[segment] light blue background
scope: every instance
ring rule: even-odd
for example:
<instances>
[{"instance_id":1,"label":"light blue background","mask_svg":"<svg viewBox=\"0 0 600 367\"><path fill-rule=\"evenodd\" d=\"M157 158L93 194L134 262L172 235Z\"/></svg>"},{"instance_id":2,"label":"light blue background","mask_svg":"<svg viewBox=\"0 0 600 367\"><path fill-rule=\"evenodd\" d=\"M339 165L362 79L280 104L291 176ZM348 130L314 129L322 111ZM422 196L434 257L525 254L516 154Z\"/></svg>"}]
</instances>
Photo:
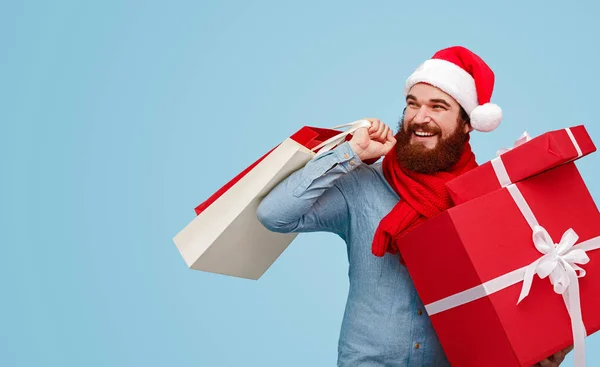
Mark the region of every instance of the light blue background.
<instances>
[{"instance_id":1,"label":"light blue background","mask_svg":"<svg viewBox=\"0 0 600 367\"><path fill-rule=\"evenodd\" d=\"M496 71L497 83L493 100L505 110L503 126L491 134L473 133L472 144L480 162L491 159L498 148L510 145L526 129L532 134L584 123L597 144L600 140L598 89L599 27L597 2L512 2L375 1L371 2L189 1L13 1L0 7L0 97L2 185L0 366L333 366L336 360L337 340L348 286L345 246L336 235L302 234L258 282L187 270L171 238L193 218L193 208L262 154L303 125L332 126L365 117L378 117L395 128L403 107L402 85L411 71L440 48L460 43L479 53ZM600 202L599 153L583 158L578 165L596 201ZM588 366L600 365L600 335L587 338Z\"/></svg>"}]
</instances>

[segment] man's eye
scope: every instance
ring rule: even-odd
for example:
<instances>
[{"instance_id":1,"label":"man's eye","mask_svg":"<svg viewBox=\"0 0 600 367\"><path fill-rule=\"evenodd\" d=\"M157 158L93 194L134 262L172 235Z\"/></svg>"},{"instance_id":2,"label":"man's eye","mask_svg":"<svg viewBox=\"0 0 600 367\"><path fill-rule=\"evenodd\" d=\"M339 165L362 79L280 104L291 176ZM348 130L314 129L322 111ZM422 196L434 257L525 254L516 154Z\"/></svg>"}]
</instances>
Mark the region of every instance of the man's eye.
<instances>
[{"instance_id":1,"label":"man's eye","mask_svg":"<svg viewBox=\"0 0 600 367\"><path fill-rule=\"evenodd\" d=\"M440 105L434 105L433 108L434 109L440 110L441 109L445 109L444 106Z\"/></svg>"},{"instance_id":2,"label":"man's eye","mask_svg":"<svg viewBox=\"0 0 600 367\"><path fill-rule=\"evenodd\" d=\"M406 104L410 107L416 107L416 103L414 102L409 102Z\"/></svg>"}]
</instances>

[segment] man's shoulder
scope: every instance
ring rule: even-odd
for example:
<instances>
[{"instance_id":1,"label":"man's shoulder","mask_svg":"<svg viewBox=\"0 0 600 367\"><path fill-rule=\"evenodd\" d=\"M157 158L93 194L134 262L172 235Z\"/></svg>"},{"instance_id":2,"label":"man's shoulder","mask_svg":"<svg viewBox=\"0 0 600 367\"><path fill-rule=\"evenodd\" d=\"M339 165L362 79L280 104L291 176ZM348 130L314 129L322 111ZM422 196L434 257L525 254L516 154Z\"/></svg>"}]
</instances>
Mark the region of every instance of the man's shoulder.
<instances>
[{"instance_id":1,"label":"man's shoulder","mask_svg":"<svg viewBox=\"0 0 600 367\"><path fill-rule=\"evenodd\" d=\"M360 192L367 188L380 187L388 186L383 174L382 167L382 161L377 162L372 164L362 164L337 180L335 184L343 191L353 191Z\"/></svg>"},{"instance_id":2,"label":"man's shoulder","mask_svg":"<svg viewBox=\"0 0 600 367\"><path fill-rule=\"evenodd\" d=\"M384 176L381 161L370 165L362 164L347 174L339 178L335 183L336 186L341 192L349 206L354 208L361 215L368 216L372 218L378 218L378 215L384 216L398 202L399 197L388 183Z\"/></svg>"}]
</instances>

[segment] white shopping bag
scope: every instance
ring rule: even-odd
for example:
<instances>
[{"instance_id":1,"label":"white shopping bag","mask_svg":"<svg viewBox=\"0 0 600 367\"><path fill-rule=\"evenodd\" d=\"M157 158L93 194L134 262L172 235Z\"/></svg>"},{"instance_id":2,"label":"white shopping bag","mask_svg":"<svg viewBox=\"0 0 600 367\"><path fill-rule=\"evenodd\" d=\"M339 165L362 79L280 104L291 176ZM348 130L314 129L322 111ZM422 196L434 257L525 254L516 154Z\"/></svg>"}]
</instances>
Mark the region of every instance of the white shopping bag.
<instances>
[{"instance_id":1,"label":"white shopping bag","mask_svg":"<svg viewBox=\"0 0 600 367\"><path fill-rule=\"evenodd\" d=\"M370 127L369 120L360 120L349 124L338 126L333 129L347 127L347 131L341 132L334 130L309 127L304 127L249 167L196 209L198 215L181 231L174 237L174 241L186 263L192 269L250 279L258 279L270 266L296 237L297 233L287 234L275 233L268 230L258 221L256 212L261 201L276 185L316 156L332 149L361 127Z\"/></svg>"}]
</instances>

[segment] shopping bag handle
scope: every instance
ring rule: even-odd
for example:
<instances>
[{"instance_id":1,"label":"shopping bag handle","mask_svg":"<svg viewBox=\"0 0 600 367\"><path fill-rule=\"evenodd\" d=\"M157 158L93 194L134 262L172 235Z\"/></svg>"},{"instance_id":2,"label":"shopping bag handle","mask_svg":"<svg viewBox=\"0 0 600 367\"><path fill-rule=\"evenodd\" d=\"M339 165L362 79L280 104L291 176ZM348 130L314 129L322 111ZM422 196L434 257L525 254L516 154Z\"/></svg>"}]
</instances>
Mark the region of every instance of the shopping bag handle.
<instances>
[{"instance_id":1,"label":"shopping bag handle","mask_svg":"<svg viewBox=\"0 0 600 367\"><path fill-rule=\"evenodd\" d=\"M350 127L347 130L342 132L323 142L312 149L313 152L317 151L315 157L315 158L328 151L329 151L338 145L344 142L347 136L352 134L356 131L361 128L367 128L371 126L371 121L364 119L333 127L332 129L338 129L346 127Z\"/></svg>"}]
</instances>

